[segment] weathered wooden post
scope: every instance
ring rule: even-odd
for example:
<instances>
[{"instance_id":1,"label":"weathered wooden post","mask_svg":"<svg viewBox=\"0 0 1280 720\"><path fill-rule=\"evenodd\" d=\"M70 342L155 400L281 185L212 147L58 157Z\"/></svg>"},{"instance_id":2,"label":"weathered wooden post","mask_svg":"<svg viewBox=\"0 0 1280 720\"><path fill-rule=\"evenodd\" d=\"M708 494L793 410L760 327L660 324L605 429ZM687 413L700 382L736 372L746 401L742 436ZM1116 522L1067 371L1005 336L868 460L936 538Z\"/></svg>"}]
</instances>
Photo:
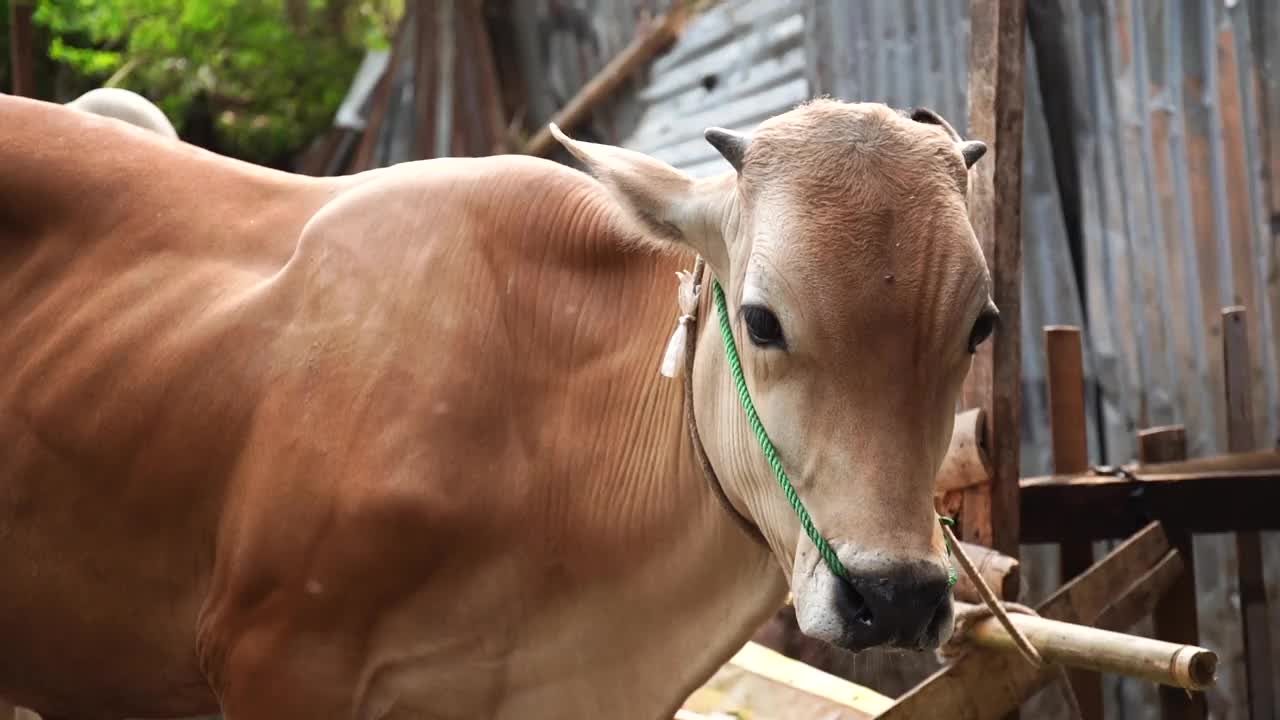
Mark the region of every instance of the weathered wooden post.
<instances>
[{"instance_id":1,"label":"weathered wooden post","mask_svg":"<svg viewBox=\"0 0 1280 720\"><path fill-rule=\"evenodd\" d=\"M1246 669L1248 707L1250 720L1275 720L1274 686L1276 679L1271 651L1266 592L1263 570L1261 537L1258 531L1236 533L1237 567ZM1223 309L1223 350L1227 419L1228 451L1232 453L1255 451L1252 385L1246 311L1244 307L1234 306Z\"/></svg>"},{"instance_id":2,"label":"weathered wooden post","mask_svg":"<svg viewBox=\"0 0 1280 720\"><path fill-rule=\"evenodd\" d=\"M993 472L991 484L965 490L960 520L962 539L991 547L1016 559L1019 545L1019 525L1020 334L1022 125L1024 100L1025 4L1020 0L971 0L968 94L970 137L989 143L990 161L977 163L970 178L970 218L992 273L994 301L1001 313L999 327L992 340L980 346L964 389L962 403L967 408L985 408Z\"/></svg>"},{"instance_id":3,"label":"weathered wooden post","mask_svg":"<svg viewBox=\"0 0 1280 720\"><path fill-rule=\"evenodd\" d=\"M1085 410L1082 334L1079 328L1071 326L1048 326L1044 328L1048 370L1048 389L1054 472L1060 474L1082 473L1088 469L1087 424ZM1097 672L1071 671L1070 678L1084 720L1102 720L1104 712L1101 677ZM1060 544L1061 581L1065 583L1088 569L1093 563L1091 540L1085 537L1064 539Z\"/></svg>"},{"instance_id":4,"label":"weathered wooden post","mask_svg":"<svg viewBox=\"0 0 1280 720\"><path fill-rule=\"evenodd\" d=\"M1178 550L1183 562L1184 570L1156 605L1152 615L1155 635L1159 639L1196 645L1199 641L1195 579L1193 537L1183 528L1165 526L1171 545ZM1185 428L1179 425L1150 428L1139 432L1138 437L1139 460L1143 464L1171 462L1185 460L1187 452ZM1165 720L1204 720L1207 716L1207 703L1204 694L1190 694L1173 688L1159 687L1161 717Z\"/></svg>"},{"instance_id":5,"label":"weathered wooden post","mask_svg":"<svg viewBox=\"0 0 1280 720\"><path fill-rule=\"evenodd\" d=\"M962 393L964 408L982 407L986 412L993 475L991 483L964 491L959 525L962 540L990 547L1016 559L1019 555L1020 521L1019 513L1021 366L1020 342L1021 248L1021 209L1025 44L1025 0L971 0L968 92L969 136L988 143L990 159L976 164L969 180L970 219L986 258L993 280L993 299L1001 314L1000 324L992 339L980 347Z\"/></svg>"}]
</instances>

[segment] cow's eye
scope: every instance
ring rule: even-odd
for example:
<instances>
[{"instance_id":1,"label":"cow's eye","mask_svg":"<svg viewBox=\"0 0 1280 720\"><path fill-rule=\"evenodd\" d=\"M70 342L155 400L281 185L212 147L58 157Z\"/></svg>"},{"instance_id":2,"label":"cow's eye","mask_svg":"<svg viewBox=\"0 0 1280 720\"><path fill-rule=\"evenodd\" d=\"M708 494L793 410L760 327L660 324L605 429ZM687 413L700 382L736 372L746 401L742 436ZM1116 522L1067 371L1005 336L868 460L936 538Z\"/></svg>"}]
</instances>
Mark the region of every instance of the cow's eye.
<instances>
[{"instance_id":1,"label":"cow's eye","mask_svg":"<svg viewBox=\"0 0 1280 720\"><path fill-rule=\"evenodd\" d=\"M971 354L976 352L977 347L991 335L999 318L999 312L993 307L989 306L983 310L975 322L970 334L968 342L968 350Z\"/></svg>"},{"instance_id":2,"label":"cow's eye","mask_svg":"<svg viewBox=\"0 0 1280 720\"><path fill-rule=\"evenodd\" d=\"M743 316L751 341L757 346L763 348L773 347L785 349L786 345L781 325L773 312L764 307L757 305L745 305L742 309Z\"/></svg>"}]
</instances>

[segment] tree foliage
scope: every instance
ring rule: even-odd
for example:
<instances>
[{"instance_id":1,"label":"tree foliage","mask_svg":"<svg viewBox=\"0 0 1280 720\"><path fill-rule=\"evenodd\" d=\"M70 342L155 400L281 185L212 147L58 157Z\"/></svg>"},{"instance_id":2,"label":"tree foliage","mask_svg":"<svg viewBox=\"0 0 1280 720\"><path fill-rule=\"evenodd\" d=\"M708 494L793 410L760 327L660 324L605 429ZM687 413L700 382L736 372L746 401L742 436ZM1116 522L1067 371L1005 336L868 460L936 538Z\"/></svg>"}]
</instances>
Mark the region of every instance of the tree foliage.
<instances>
[{"instance_id":1,"label":"tree foliage","mask_svg":"<svg viewBox=\"0 0 1280 720\"><path fill-rule=\"evenodd\" d=\"M330 124L366 48L384 46L402 10L404 0L37 0L35 23L48 29L50 57L95 83L129 88L154 100L166 113L180 131L197 104L208 105L198 109L211 113L220 143L226 153L258 162L295 151Z\"/></svg>"}]
</instances>

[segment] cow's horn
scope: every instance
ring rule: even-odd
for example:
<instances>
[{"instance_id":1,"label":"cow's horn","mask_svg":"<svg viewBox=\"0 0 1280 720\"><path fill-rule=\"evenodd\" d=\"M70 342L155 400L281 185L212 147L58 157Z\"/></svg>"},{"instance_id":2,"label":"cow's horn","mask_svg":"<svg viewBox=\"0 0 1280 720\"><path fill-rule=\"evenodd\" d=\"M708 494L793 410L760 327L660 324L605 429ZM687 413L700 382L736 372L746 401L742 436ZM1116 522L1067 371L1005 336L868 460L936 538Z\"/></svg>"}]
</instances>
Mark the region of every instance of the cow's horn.
<instances>
[{"instance_id":1,"label":"cow's horn","mask_svg":"<svg viewBox=\"0 0 1280 720\"><path fill-rule=\"evenodd\" d=\"M736 171L741 171L744 157L751 141L750 136L739 132L716 127L711 127L706 130L704 134L705 139L732 165Z\"/></svg>"},{"instance_id":2,"label":"cow's horn","mask_svg":"<svg viewBox=\"0 0 1280 720\"><path fill-rule=\"evenodd\" d=\"M960 150L965 162L967 168L971 168L976 162L984 156L987 151L987 147L984 142L975 140L961 142Z\"/></svg>"}]
</instances>

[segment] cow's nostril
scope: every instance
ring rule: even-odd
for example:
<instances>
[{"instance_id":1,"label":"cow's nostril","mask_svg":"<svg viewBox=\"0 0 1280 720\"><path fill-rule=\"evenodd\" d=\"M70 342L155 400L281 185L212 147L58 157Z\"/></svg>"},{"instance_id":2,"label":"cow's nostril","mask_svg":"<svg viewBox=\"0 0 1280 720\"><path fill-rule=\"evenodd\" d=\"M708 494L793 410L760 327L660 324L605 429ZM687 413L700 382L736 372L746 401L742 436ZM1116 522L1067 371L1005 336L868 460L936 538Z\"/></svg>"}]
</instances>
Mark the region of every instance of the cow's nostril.
<instances>
[{"instance_id":1,"label":"cow's nostril","mask_svg":"<svg viewBox=\"0 0 1280 720\"><path fill-rule=\"evenodd\" d=\"M865 604L855 614L853 620L865 627L871 626L874 618L873 614L869 606Z\"/></svg>"},{"instance_id":2,"label":"cow's nostril","mask_svg":"<svg viewBox=\"0 0 1280 720\"><path fill-rule=\"evenodd\" d=\"M874 613L870 604L865 596L849 580L841 579L839 583L839 590L840 596L839 601L841 614L863 627L870 627L874 621Z\"/></svg>"}]
</instances>

